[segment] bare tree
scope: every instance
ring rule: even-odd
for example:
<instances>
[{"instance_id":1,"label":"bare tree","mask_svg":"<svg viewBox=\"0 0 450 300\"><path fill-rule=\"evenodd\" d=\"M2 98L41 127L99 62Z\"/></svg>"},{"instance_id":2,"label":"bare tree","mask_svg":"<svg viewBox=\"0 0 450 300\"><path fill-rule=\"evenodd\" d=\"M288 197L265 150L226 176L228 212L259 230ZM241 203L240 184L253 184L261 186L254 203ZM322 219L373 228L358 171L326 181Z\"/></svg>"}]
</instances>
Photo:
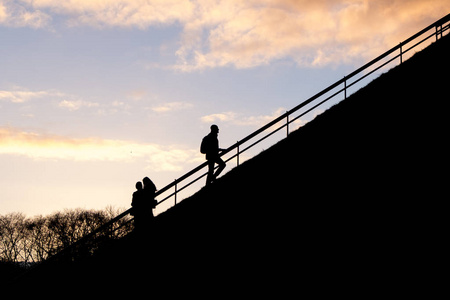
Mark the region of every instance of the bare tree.
<instances>
[{"instance_id":1,"label":"bare tree","mask_svg":"<svg viewBox=\"0 0 450 300\"><path fill-rule=\"evenodd\" d=\"M21 246L22 241L24 238L24 234L25 230L24 225L25 216L20 213L11 213L0 217L0 246L1 260L5 262L16 262L24 258L21 254L22 247Z\"/></svg>"},{"instance_id":2,"label":"bare tree","mask_svg":"<svg viewBox=\"0 0 450 300\"><path fill-rule=\"evenodd\" d=\"M114 224L110 229L111 233L111 237L116 238L120 238L126 235L133 230L133 227L130 221L132 219L130 215L127 215ZM107 206L105 210L107 220L109 221L116 217L118 215L123 212L123 209L117 208L112 207L114 206Z\"/></svg>"},{"instance_id":3,"label":"bare tree","mask_svg":"<svg viewBox=\"0 0 450 300\"><path fill-rule=\"evenodd\" d=\"M37 262L45 260L49 255L55 248L55 234L49 228L49 218L38 216L26 221L26 226L28 233L27 238L29 241L28 245L29 256L30 260L26 260L32 262Z\"/></svg>"},{"instance_id":4,"label":"bare tree","mask_svg":"<svg viewBox=\"0 0 450 300\"><path fill-rule=\"evenodd\" d=\"M22 213L12 213L0 217L0 262L23 262L30 263L42 261L55 254L89 234L120 214L125 209L117 209L109 205L105 210L96 211L92 210L73 209L54 213L48 216L38 216L31 218L26 218ZM129 215L110 226L107 231L100 233L95 241L91 241L83 247L84 254L91 255L98 246L105 238L112 239L117 239L122 237L131 232L132 228Z\"/></svg>"}]
</instances>

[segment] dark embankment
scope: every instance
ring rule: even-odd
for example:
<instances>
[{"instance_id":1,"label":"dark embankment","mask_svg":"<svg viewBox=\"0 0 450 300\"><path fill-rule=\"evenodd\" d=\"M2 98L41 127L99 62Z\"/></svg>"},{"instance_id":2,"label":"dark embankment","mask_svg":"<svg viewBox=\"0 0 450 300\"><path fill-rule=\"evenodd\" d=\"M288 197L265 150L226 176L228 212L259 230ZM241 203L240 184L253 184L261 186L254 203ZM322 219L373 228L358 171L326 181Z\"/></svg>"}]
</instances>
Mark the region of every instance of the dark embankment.
<instances>
[{"instance_id":1,"label":"dark embankment","mask_svg":"<svg viewBox=\"0 0 450 300\"><path fill-rule=\"evenodd\" d=\"M438 112L444 110L448 96L448 72L450 65L450 38L445 37L383 75L339 104L326 111L279 143L226 174L216 182L158 217L155 228L145 239L129 237L106 247L91 259L73 265L60 267L56 273L47 271L43 274L60 285L95 286L99 282L113 282L131 289L148 289L150 293L158 292L183 294L188 292L203 293L214 298L221 295L253 296L302 294L308 292L335 294L373 294L390 287L398 287L400 279L417 267L412 261L417 253L415 241L423 235L422 222L430 219L426 210L419 216L417 208L422 208L438 194L441 175L438 171L443 158L443 146L446 129Z\"/></svg>"}]
</instances>

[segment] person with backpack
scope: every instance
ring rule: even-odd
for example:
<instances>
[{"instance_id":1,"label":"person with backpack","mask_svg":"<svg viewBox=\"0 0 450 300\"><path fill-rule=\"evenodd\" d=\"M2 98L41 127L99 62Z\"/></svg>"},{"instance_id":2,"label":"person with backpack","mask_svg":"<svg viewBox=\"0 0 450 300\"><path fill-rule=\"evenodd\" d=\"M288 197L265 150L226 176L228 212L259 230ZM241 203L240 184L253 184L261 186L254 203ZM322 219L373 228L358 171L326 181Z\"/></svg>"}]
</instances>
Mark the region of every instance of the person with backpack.
<instances>
[{"instance_id":1,"label":"person with backpack","mask_svg":"<svg viewBox=\"0 0 450 300\"><path fill-rule=\"evenodd\" d=\"M226 166L225 162L220 158L219 153L221 151L226 150L219 148L219 144L218 137L219 129L217 125L213 125L210 127L211 131L208 135L204 137L201 144L200 151L202 154L206 154L206 159L208 162L208 173L206 181L206 185L213 183ZM216 163L220 166L214 174L214 168Z\"/></svg>"}]
</instances>

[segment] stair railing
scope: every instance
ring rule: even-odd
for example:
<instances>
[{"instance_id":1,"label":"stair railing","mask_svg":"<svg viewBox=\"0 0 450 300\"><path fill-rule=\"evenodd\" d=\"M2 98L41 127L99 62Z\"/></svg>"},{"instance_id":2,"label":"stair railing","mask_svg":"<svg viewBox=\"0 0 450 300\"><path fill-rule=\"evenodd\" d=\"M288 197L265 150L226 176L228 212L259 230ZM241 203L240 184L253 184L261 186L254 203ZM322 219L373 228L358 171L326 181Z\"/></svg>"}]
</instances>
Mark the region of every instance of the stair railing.
<instances>
[{"instance_id":1,"label":"stair railing","mask_svg":"<svg viewBox=\"0 0 450 300\"><path fill-rule=\"evenodd\" d=\"M225 163L235 158L237 159L237 165L239 165L239 155L253 147L282 129L286 128L287 135L289 135L289 125L336 96L343 93L346 100L349 88L350 88L375 72L399 58L400 65L403 62L404 56L411 50L434 36L436 37L436 41L443 37L443 33L450 29L450 14L435 22L379 56L338 81L298 105L231 146L219 155L222 157L236 149L237 153L226 159ZM207 162L205 162L156 192L156 196L161 195L175 186L175 191L161 199L157 205L173 197L176 198L177 194L183 190L207 175L206 171L180 188L179 184L196 174L207 166ZM241 146L256 137L278 124L280 126L256 141L241 150ZM321 97L343 85L344 86L333 93L333 94L309 107L308 106ZM367 72L350 83L349 81L367 70ZM414 41L416 43L405 50L402 49ZM424 37L421 36L433 29L436 30ZM290 118L294 113L299 113L296 117ZM396 55L390 57L394 52L400 52ZM286 123L280 123L286 119ZM415 40L422 37L419 41ZM299 111L304 108L304 111ZM375 64L382 63L379 65Z\"/></svg>"}]
</instances>

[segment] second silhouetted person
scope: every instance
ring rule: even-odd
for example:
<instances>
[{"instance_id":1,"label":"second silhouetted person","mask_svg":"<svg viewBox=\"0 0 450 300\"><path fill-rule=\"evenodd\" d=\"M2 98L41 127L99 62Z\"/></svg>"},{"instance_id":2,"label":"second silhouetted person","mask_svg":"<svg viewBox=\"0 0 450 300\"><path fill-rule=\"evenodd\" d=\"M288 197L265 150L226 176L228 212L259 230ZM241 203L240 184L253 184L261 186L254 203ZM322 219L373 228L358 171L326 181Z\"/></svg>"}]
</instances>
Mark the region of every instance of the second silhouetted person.
<instances>
[{"instance_id":1,"label":"second silhouetted person","mask_svg":"<svg viewBox=\"0 0 450 300\"><path fill-rule=\"evenodd\" d=\"M208 185L216 180L216 179L226 166L225 162L220 158L219 153L221 151L226 150L219 148L219 144L218 137L219 129L217 125L211 125L211 131L208 135L203 138L201 145L201 153L206 154L206 159L208 162L208 173L206 183ZM216 162L219 166L217 170L214 174L214 169Z\"/></svg>"}]
</instances>

